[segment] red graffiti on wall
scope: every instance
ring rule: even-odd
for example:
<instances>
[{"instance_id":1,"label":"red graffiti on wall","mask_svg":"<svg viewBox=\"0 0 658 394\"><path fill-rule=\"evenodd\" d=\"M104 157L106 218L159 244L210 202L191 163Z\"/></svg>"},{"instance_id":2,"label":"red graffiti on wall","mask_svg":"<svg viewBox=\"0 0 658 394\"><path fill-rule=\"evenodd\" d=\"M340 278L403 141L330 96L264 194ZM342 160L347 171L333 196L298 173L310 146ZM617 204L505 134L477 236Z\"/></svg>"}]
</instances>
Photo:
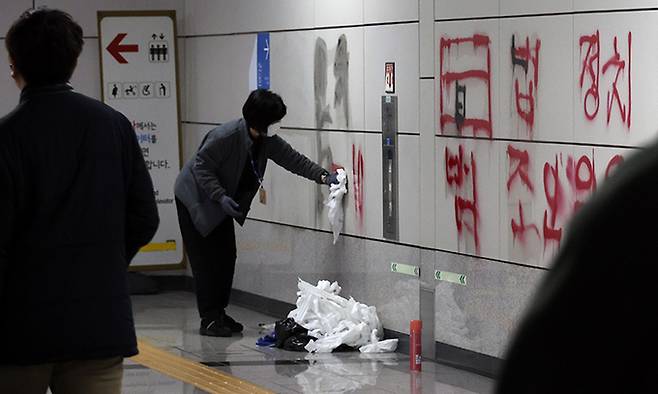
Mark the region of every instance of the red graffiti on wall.
<instances>
[{"instance_id":1,"label":"red graffiti on wall","mask_svg":"<svg viewBox=\"0 0 658 394\"><path fill-rule=\"evenodd\" d=\"M617 35L613 39L613 53L601 68L601 50L600 33L598 29L593 35L583 35L578 39L582 57L583 50L586 49L581 65L579 83L580 89L586 88L583 104L584 112L587 119L591 121L595 119L598 114L600 106L600 84L601 74L605 75L610 71L614 71L614 79L607 94L606 117L606 124L610 124L613 111L617 109L623 124L630 130L632 114L631 110L632 102L631 79L632 75L631 70L632 32L627 32L627 49L625 59L620 54ZM624 77L626 81L626 86L622 88L619 77ZM625 97L622 98L621 90L625 90Z\"/></svg>"},{"instance_id":2,"label":"red graffiti on wall","mask_svg":"<svg viewBox=\"0 0 658 394\"><path fill-rule=\"evenodd\" d=\"M624 159L621 155L617 154L611 159L606 167L605 176L606 179L609 178L612 173L619 165L623 163Z\"/></svg>"},{"instance_id":3,"label":"red graffiti on wall","mask_svg":"<svg viewBox=\"0 0 658 394\"><path fill-rule=\"evenodd\" d=\"M528 151L515 148L514 146L508 144L507 153L509 160L509 175L506 186L509 194L517 178L521 184L525 186L525 193L534 194L534 185L530 177L529 172L530 157ZM512 218L510 224L514 240L524 244L526 240L526 232L530 230L534 231L539 239L540 235L536 225L532 223L527 224L523 209L523 202L520 197L518 200L518 208L519 216L518 220Z\"/></svg>"},{"instance_id":4,"label":"red graffiti on wall","mask_svg":"<svg viewBox=\"0 0 658 394\"><path fill-rule=\"evenodd\" d=\"M598 112L599 108L599 90L600 68L600 35L598 29L595 34L588 36L580 36L579 43L581 54L584 46L588 47L582 63L579 84L581 90L585 81L585 77L587 76L589 84L583 101L584 111L588 120L593 120Z\"/></svg>"},{"instance_id":5,"label":"red graffiti on wall","mask_svg":"<svg viewBox=\"0 0 658 394\"><path fill-rule=\"evenodd\" d=\"M450 38L440 38L440 73L439 116L441 132L445 132L448 125L455 125L458 133L463 134L465 128L471 128L473 136L483 132L487 137L492 138L491 83L491 68L490 39L487 35L477 34L470 37ZM484 90L486 95L485 113L473 115L467 109L467 91L474 91ZM461 69L457 66L460 51L470 49L479 55L482 63L480 67ZM454 96L454 107L448 108L451 101Z\"/></svg>"},{"instance_id":6,"label":"red graffiti on wall","mask_svg":"<svg viewBox=\"0 0 658 394\"><path fill-rule=\"evenodd\" d=\"M510 162L510 171L512 168L512 163L516 161L516 166L510 175L507 182L507 188L510 192L513 181L518 177L523 184L529 189L531 193L534 193L534 186L528 174L529 160L529 155L527 150L519 150L508 144L507 152Z\"/></svg>"},{"instance_id":7,"label":"red graffiti on wall","mask_svg":"<svg viewBox=\"0 0 658 394\"><path fill-rule=\"evenodd\" d=\"M594 158L590 159L587 155L583 155L576 161L573 157L569 157L567 163L567 178L571 185L574 191L575 199L573 207L574 212L578 211L583 204L585 200L592 192L596 190L597 185L594 167Z\"/></svg>"},{"instance_id":8,"label":"red graffiti on wall","mask_svg":"<svg viewBox=\"0 0 658 394\"><path fill-rule=\"evenodd\" d=\"M526 212L526 208L533 205L534 195L534 178L529 170L533 160L528 151L516 147L508 144L507 153L509 161L509 169L506 185L510 210L510 226L512 239L522 245L528 240L528 235L536 236L538 240L543 240L545 253L551 244L559 247L563 236L563 231L566 221L582 207L599 186L597 178L594 157L594 152L577 156L569 155L562 153L556 153L554 159L543 164L543 179L544 195L546 207L543 211L543 224L541 231L536 224L542 219L533 217L532 212ZM623 156L617 154L609 159L604 172L601 176L609 177L624 160ZM562 186L566 184L571 189L565 190ZM567 161L562 161L565 156ZM566 174L566 179L561 178Z\"/></svg>"},{"instance_id":9,"label":"red graffiti on wall","mask_svg":"<svg viewBox=\"0 0 658 394\"><path fill-rule=\"evenodd\" d=\"M592 159L587 155L583 155L576 160L569 156L567 168L567 177L573 188L575 197L573 213L577 211L585 204L586 200L597 188L597 180L595 171L594 152L592 150ZM604 175L606 180L616 168L618 166L623 163L624 159L622 155L616 154L608 161Z\"/></svg>"},{"instance_id":10,"label":"red graffiti on wall","mask_svg":"<svg viewBox=\"0 0 658 394\"><path fill-rule=\"evenodd\" d=\"M516 46L515 35L512 36L511 53L514 81L514 89L516 109L517 115L524 121L530 132L531 132L534 126L535 114L535 108L537 101L539 74L539 55L541 47L541 41L535 38L534 46L530 46L530 38L526 37L524 46ZM520 75L514 71L518 68L522 68L524 81L521 81ZM519 88L522 83L524 88Z\"/></svg>"},{"instance_id":11,"label":"red graffiti on wall","mask_svg":"<svg viewBox=\"0 0 658 394\"><path fill-rule=\"evenodd\" d=\"M520 201L518 202L519 216L519 220L518 222L514 219L511 220L511 227L513 235L513 239L518 239L521 243L525 242L525 233L529 230L534 231L537 237L540 238L539 228L534 224L526 224L524 216L522 202Z\"/></svg>"},{"instance_id":12,"label":"red graffiti on wall","mask_svg":"<svg viewBox=\"0 0 658 394\"><path fill-rule=\"evenodd\" d=\"M363 228L364 214L364 193L363 189L364 185L364 178L365 174L364 169L364 160L361 147L356 148L354 144L352 146L352 177L354 192L354 205L359 227L361 229Z\"/></svg>"},{"instance_id":13,"label":"red graffiti on wall","mask_svg":"<svg viewBox=\"0 0 658 394\"><path fill-rule=\"evenodd\" d=\"M474 155L472 151L466 160L465 158L463 145L459 145L457 153L453 154L447 146L445 149L445 172L447 185L452 188L455 194L454 199L455 219L458 234L460 238L464 236L466 232L470 234L475 245L476 253L480 255L479 222L478 197L477 188L477 168ZM468 197L468 190L470 186L472 195ZM469 178L471 183L468 185Z\"/></svg>"},{"instance_id":14,"label":"red graffiti on wall","mask_svg":"<svg viewBox=\"0 0 658 394\"><path fill-rule=\"evenodd\" d=\"M607 96L607 123L609 125L613 106L616 102L620 115L621 119L630 129L631 123L631 43L632 37L631 32L628 32L627 51L628 56L626 60L622 60L618 48L618 40L615 36L613 41L614 53L604 65L602 70L604 75L611 67L616 69L614 82L612 84L612 91L608 91ZM618 85L620 75L624 75L626 67L628 65L626 80L627 78L627 103L622 103Z\"/></svg>"},{"instance_id":15,"label":"red graffiti on wall","mask_svg":"<svg viewBox=\"0 0 658 394\"><path fill-rule=\"evenodd\" d=\"M558 166L558 158L556 154L554 166L547 162L544 166L543 173L543 179L545 195L548 206L548 209L544 211L543 225L544 247L545 249L549 242L557 242L558 247L562 237L562 228L557 225L557 220L558 214L563 207L564 201L564 196L559 177Z\"/></svg>"}]
</instances>

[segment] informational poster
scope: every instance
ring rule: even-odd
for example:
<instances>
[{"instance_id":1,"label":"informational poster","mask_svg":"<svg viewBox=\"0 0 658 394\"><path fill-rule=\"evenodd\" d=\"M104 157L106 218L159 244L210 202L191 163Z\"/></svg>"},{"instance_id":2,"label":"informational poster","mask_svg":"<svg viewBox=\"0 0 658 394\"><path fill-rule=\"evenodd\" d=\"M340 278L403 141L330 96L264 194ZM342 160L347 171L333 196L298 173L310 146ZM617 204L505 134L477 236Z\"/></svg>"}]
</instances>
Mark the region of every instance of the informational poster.
<instances>
[{"instance_id":1,"label":"informational poster","mask_svg":"<svg viewBox=\"0 0 658 394\"><path fill-rule=\"evenodd\" d=\"M102 101L122 113L131 121L153 182L160 218L160 226L151 243L142 248L131 264L131 269L170 269L183 267L183 243L177 220L174 193L174 183L181 167L180 132L180 121L177 74L176 21L175 11L98 11Z\"/></svg>"}]
</instances>

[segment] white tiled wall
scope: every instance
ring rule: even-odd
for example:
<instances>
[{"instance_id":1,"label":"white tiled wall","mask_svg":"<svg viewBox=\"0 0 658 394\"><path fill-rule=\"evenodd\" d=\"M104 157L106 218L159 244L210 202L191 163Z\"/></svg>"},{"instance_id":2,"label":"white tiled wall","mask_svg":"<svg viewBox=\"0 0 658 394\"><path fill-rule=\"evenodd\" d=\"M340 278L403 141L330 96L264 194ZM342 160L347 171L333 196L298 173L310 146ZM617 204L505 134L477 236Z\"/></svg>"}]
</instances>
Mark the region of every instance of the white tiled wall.
<instances>
[{"instance_id":1,"label":"white tiled wall","mask_svg":"<svg viewBox=\"0 0 658 394\"><path fill-rule=\"evenodd\" d=\"M650 7L656 7L657 4L655 0L626 0L622 1L614 0L573 0L573 9L576 11L605 10L611 10L626 9Z\"/></svg>"},{"instance_id":2,"label":"white tiled wall","mask_svg":"<svg viewBox=\"0 0 658 394\"><path fill-rule=\"evenodd\" d=\"M612 0L556 0L552 1L532 0L467 0L458 2L447 0L435 0L435 19L474 18L498 16L524 15L566 13L588 11L602 11L645 8L656 7L656 0L630 0L626 1Z\"/></svg>"},{"instance_id":3,"label":"white tiled wall","mask_svg":"<svg viewBox=\"0 0 658 394\"><path fill-rule=\"evenodd\" d=\"M254 35L240 35L238 36L206 37L187 38L186 43L186 75L188 107L188 120L200 122L226 122L241 116L241 108L249 92L249 68L256 39Z\"/></svg>"},{"instance_id":4,"label":"white tiled wall","mask_svg":"<svg viewBox=\"0 0 658 394\"><path fill-rule=\"evenodd\" d=\"M288 108L288 113L281 123L287 126L298 126L315 127L314 96L313 82L314 78L314 53L317 37L310 32L295 32L271 33L271 89L283 97Z\"/></svg>"},{"instance_id":5,"label":"white tiled wall","mask_svg":"<svg viewBox=\"0 0 658 394\"><path fill-rule=\"evenodd\" d=\"M530 14L567 12L571 11L573 0L554 0L550 1L536 0L499 0L500 6L500 14L503 15Z\"/></svg>"},{"instance_id":6,"label":"white tiled wall","mask_svg":"<svg viewBox=\"0 0 658 394\"><path fill-rule=\"evenodd\" d=\"M315 26L319 27L349 25L362 24L364 19L363 0L356 1L352 0L314 0L315 8Z\"/></svg>"},{"instance_id":7,"label":"white tiled wall","mask_svg":"<svg viewBox=\"0 0 658 394\"><path fill-rule=\"evenodd\" d=\"M7 32L11 25L18 17L24 11L32 7L32 0L13 0L11 1L4 1L2 4L2 11L0 14L0 37L4 38ZM4 51L4 44L3 49Z\"/></svg>"},{"instance_id":8,"label":"white tiled wall","mask_svg":"<svg viewBox=\"0 0 658 394\"><path fill-rule=\"evenodd\" d=\"M398 98L398 126L400 131L419 133L419 106L418 23L400 25L388 26L366 27L365 32L365 129L370 130L381 130L381 98L385 94L385 75L384 70L386 62L395 62L395 94Z\"/></svg>"},{"instance_id":9,"label":"white tiled wall","mask_svg":"<svg viewBox=\"0 0 658 394\"><path fill-rule=\"evenodd\" d=\"M435 0L435 18L438 19L463 18L468 18L488 16L495 16L499 14L499 2L496 0L463 0L458 2L451 0Z\"/></svg>"},{"instance_id":10,"label":"white tiled wall","mask_svg":"<svg viewBox=\"0 0 658 394\"><path fill-rule=\"evenodd\" d=\"M419 11L418 0L363 0L364 14L364 23L368 24L373 23L407 21L417 21L419 17Z\"/></svg>"},{"instance_id":11,"label":"white tiled wall","mask_svg":"<svg viewBox=\"0 0 658 394\"><path fill-rule=\"evenodd\" d=\"M10 76L10 71L8 59L5 49L5 40L0 38L0 51L5 52L0 57L0 118L13 109L18 103L20 92L14 83L13 79Z\"/></svg>"},{"instance_id":12,"label":"white tiled wall","mask_svg":"<svg viewBox=\"0 0 658 394\"><path fill-rule=\"evenodd\" d=\"M228 0L193 0L185 2L186 24L186 34L191 35L224 34L242 32L267 31L286 29L312 28L314 24L314 1L308 0L281 0L277 1L263 0L236 1Z\"/></svg>"},{"instance_id":13,"label":"white tiled wall","mask_svg":"<svg viewBox=\"0 0 658 394\"><path fill-rule=\"evenodd\" d=\"M83 51L78 60L78 64L72 78L71 83L77 91L84 94L99 100L101 97L99 72L100 74L98 39L93 38L84 40Z\"/></svg>"}]
</instances>

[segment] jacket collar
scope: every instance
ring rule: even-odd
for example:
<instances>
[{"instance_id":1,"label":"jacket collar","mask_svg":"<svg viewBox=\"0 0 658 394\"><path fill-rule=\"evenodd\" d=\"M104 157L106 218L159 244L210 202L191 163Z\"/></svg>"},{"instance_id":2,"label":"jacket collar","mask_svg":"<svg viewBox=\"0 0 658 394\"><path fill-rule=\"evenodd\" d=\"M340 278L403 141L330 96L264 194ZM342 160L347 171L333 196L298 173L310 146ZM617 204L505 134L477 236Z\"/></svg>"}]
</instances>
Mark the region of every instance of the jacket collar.
<instances>
[{"instance_id":1,"label":"jacket collar","mask_svg":"<svg viewBox=\"0 0 658 394\"><path fill-rule=\"evenodd\" d=\"M68 83L58 84L32 87L27 85L22 91L20 97L20 103L22 103L30 98L43 95L54 94L72 91L73 87Z\"/></svg>"},{"instance_id":2,"label":"jacket collar","mask_svg":"<svg viewBox=\"0 0 658 394\"><path fill-rule=\"evenodd\" d=\"M249 128L244 118L243 117L240 121L240 125L243 130L244 137L246 141L246 145L247 151L251 149L254 143L250 135Z\"/></svg>"}]
</instances>

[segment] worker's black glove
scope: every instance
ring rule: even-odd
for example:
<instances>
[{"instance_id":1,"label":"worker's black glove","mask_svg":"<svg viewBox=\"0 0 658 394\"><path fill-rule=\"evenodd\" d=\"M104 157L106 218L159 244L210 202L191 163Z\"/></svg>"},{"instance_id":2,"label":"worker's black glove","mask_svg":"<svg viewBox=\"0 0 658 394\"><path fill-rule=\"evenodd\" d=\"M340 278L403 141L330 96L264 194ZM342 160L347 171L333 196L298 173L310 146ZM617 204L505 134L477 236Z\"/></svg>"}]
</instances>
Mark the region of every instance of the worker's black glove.
<instances>
[{"instance_id":1,"label":"worker's black glove","mask_svg":"<svg viewBox=\"0 0 658 394\"><path fill-rule=\"evenodd\" d=\"M323 182L327 185L337 184L339 183L338 176L338 172L335 172L330 174L328 172L323 178Z\"/></svg>"},{"instance_id":2,"label":"worker's black glove","mask_svg":"<svg viewBox=\"0 0 658 394\"><path fill-rule=\"evenodd\" d=\"M243 214L238 210L240 209L239 204L230 197L225 195L220 198L220 203L224 212L228 215L232 217L239 217Z\"/></svg>"}]
</instances>

